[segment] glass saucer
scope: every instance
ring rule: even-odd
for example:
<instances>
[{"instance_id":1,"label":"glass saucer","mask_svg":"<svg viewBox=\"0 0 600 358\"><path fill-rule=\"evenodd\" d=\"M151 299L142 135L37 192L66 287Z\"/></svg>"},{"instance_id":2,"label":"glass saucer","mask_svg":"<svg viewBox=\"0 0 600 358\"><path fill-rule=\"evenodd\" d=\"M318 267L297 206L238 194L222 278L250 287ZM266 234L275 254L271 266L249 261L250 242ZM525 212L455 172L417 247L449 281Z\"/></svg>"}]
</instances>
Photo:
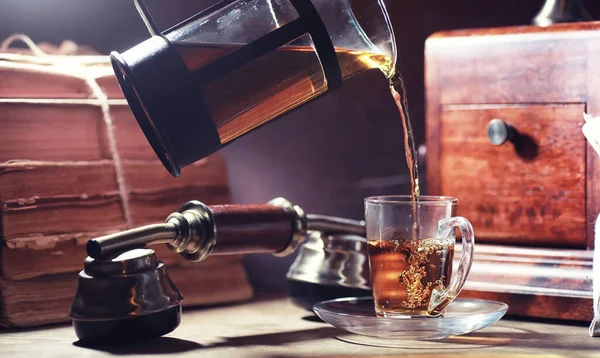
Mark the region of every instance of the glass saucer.
<instances>
[{"instance_id":1,"label":"glass saucer","mask_svg":"<svg viewBox=\"0 0 600 358\"><path fill-rule=\"evenodd\" d=\"M500 302L477 299L464 299L458 298L448 305L446 313L441 317L405 318L385 318L375 316L373 297L350 297L326 301L314 305L313 310L321 319L337 328L354 334L338 337L349 342L367 345L396 347L399 340L439 340L454 336L467 334L488 327L502 318L508 309L508 305Z\"/></svg>"}]
</instances>

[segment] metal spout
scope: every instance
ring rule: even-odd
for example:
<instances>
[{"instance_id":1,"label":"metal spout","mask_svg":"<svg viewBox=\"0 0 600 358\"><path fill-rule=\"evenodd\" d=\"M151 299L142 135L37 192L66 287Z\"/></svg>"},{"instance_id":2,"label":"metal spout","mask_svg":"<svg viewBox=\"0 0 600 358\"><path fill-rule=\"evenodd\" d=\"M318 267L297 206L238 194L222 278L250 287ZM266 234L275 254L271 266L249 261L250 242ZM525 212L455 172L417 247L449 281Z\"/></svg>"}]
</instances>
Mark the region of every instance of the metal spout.
<instances>
[{"instance_id":1,"label":"metal spout","mask_svg":"<svg viewBox=\"0 0 600 358\"><path fill-rule=\"evenodd\" d=\"M365 237L366 236L365 221L358 221L349 219L313 214L308 214L307 217L309 231L316 231L328 234L336 233L357 235Z\"/></svg>"},{"instance_id":2,"label":"metal spout","mask_svg":"<svg viewBox=\"0 0 600 358\"><path fill-rule=\"evenodd\" d=\"M199 201L189 201L179 211L169 215L165 223L149 225L89 240L86 247L88 255L92 258L97 259L106 258L129 250L157 244L166 244L169 249L180 254L188 260L196 262L204 260L211 253L214 246L214 225L210 209Z\"/></svg>"},{"instance_id":3,"label":"metal spout","mask_svg":"<svg viewBox=\"0 0 600 358\"><path fill-rule=\"evenodd\" d=\"M149 245L164 243L165 244L170 244L175 241L178 235L177 226L173 223L165 223L161 224L155 224L137 228L105 236L88 241L86 249L89 256L96 259L102 257L106 257L139 247L140 248Z\"/></svg>"},{"instance_id":4,"label":"metal spout","mask_svg":"<svg viewBox=\"0 0 600 358\"><path fill-rule=\"evenodd\" d=\"M594 20L584 7L582 0L546 0L543 6L533 20L533 24L537 26L544 27L559 23L580 22Z\"/></svg>"}]
</instances>

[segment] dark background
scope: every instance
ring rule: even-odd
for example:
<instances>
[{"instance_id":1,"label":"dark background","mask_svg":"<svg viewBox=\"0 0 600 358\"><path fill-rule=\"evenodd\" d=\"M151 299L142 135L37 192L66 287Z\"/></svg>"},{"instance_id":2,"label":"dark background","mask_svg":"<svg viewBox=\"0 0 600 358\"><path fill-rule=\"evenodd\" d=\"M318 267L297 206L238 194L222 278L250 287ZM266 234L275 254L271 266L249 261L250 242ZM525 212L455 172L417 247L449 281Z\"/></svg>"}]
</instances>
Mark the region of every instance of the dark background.
<instances>
[{"instance_id":1,"label":"dark background","mask_svg":"<svg viewBox=\"0 0 600 358\"><path fill-rule=\"evenodd\" d=\"M348 81L343 88L281 118L241 139L221 152L228 158L233 199L237 203L261 203L278 196L286 197L309 212L363 219L363 198L372 195L409 193L408 176L404 154L400 123L383 76L377 73L368 73ZM528 25L542 6L543 0L386 0L398 42L398 65L407 82L409 104L417 145L424 144L424 44L427 37L438 30L466 28ZM106 55L112 50L123 51L149 37L131 0L0 0L0 40L14 33L24 33L37 42L47 41L56 45L66 38L91 47ZM267 255L256 255L247 258L246 265L256 288L280 290L284 284L285 273L294 257L277 259ZM164 29L217 1L211 0L148 0L156 20ZM584 4L595 19L600 19L600 1L588 0Z\"/></svg>"}]
</instances>

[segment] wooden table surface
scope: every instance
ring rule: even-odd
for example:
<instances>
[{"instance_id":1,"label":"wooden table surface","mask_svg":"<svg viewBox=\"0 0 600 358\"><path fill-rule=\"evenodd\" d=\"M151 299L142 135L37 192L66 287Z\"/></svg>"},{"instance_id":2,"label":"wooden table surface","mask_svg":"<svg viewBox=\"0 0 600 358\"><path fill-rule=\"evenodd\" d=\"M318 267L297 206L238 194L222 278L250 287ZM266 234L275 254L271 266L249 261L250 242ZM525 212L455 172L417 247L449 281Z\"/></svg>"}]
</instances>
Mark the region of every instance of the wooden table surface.
<instances>
[{"instance_id":1,"label":"wooden table surface","mask_svg":"<svg viewBox=\"0 0 600 358\"><path fill-rule=\"evenodd\" d=\"M359 356L380 357L386 356L409 357L434 357L443 358L472 356L497 357L600 357L600 338L590 338L585 325L574 325L539 323L503 319L487 329L467 335L449 339L443 342L406 342L402 348L377 348L347 343L337 338L345 333L315 319L310 313L294 306L284 298L255 301L239 305L193 310L184 313L182 323L179 328L167 336L152 341L136 344L95 348L80 347L71 325L16 332L10 331L0 332L0 357L105 357L124 356L139 357L158 356L181 357L267 357L271 358L316 357L338 358Z\"/></svg>"}]
</instances>

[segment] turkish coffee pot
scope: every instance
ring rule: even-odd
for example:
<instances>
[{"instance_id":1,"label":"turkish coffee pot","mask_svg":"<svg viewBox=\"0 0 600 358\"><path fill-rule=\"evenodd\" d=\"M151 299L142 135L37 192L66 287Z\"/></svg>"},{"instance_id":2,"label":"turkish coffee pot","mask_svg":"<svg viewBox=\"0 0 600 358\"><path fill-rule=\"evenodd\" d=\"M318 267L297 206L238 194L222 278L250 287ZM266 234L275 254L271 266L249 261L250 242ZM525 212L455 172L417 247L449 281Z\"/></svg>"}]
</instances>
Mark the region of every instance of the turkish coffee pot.
<instances>
[{"instance_id":1,"label":"turkish coffee pot","mask_svg":"<svg viewBox=\"0 0 600 358\"><path fill-rule=\"evenodd\" d=\"M129 341L167 334L180 324L182 296L171 280L163 263L158 260L152 245L163 244L189 261L199 262L210 256L238 254L269 253L280 257L292 254L300 246L300 251L288 273L288 291L293 303L312 311L312 305L323 300L359 294L370 294L368 260L366 254L365 222L305 213L301 208L282 198L277 198L264 205L220 205L208 206L196 201L187 202L180 210L169 215L164 223L145 226L89 240L86 247L88 255L78 278L78 287L70 312L76 334L82 340L113 342L119 340Z\"/></svg>"},{"instance_id":2,"label":"turkish coffee pot","mask_svg":"<svg viewBox=\"0 0 600 358\"><path fill-rule=\"evenodd\" d=\"M259 127L341 86L344 81L364 71L377 68L389 76L396 62L395 39L383 0L252 0L222 1L161 33L143 0L136 0L135 5L151 35L149 39L122 53L112 52L110 57L118 82L138 123L159 159L173 176L180 176L181 169L213 153ZM265 204L251 205L208 205L192 200L166 218L165 222L137 228L90 240L87 245L88 256L79 275L78 287L70 312L76 334L80 339L99 342L151 338L169 333L180 324L182 296L169 277L165 266L156 256L153 245L162 244L189 261L200 262L209 256L262 253L284 256L300 251L288 272L289 292L294 303L311 311L313 304L329 298L370 294L369 273L364 222L306 213L299 207L280 197Z\"/></svg>"}]
</instances>

